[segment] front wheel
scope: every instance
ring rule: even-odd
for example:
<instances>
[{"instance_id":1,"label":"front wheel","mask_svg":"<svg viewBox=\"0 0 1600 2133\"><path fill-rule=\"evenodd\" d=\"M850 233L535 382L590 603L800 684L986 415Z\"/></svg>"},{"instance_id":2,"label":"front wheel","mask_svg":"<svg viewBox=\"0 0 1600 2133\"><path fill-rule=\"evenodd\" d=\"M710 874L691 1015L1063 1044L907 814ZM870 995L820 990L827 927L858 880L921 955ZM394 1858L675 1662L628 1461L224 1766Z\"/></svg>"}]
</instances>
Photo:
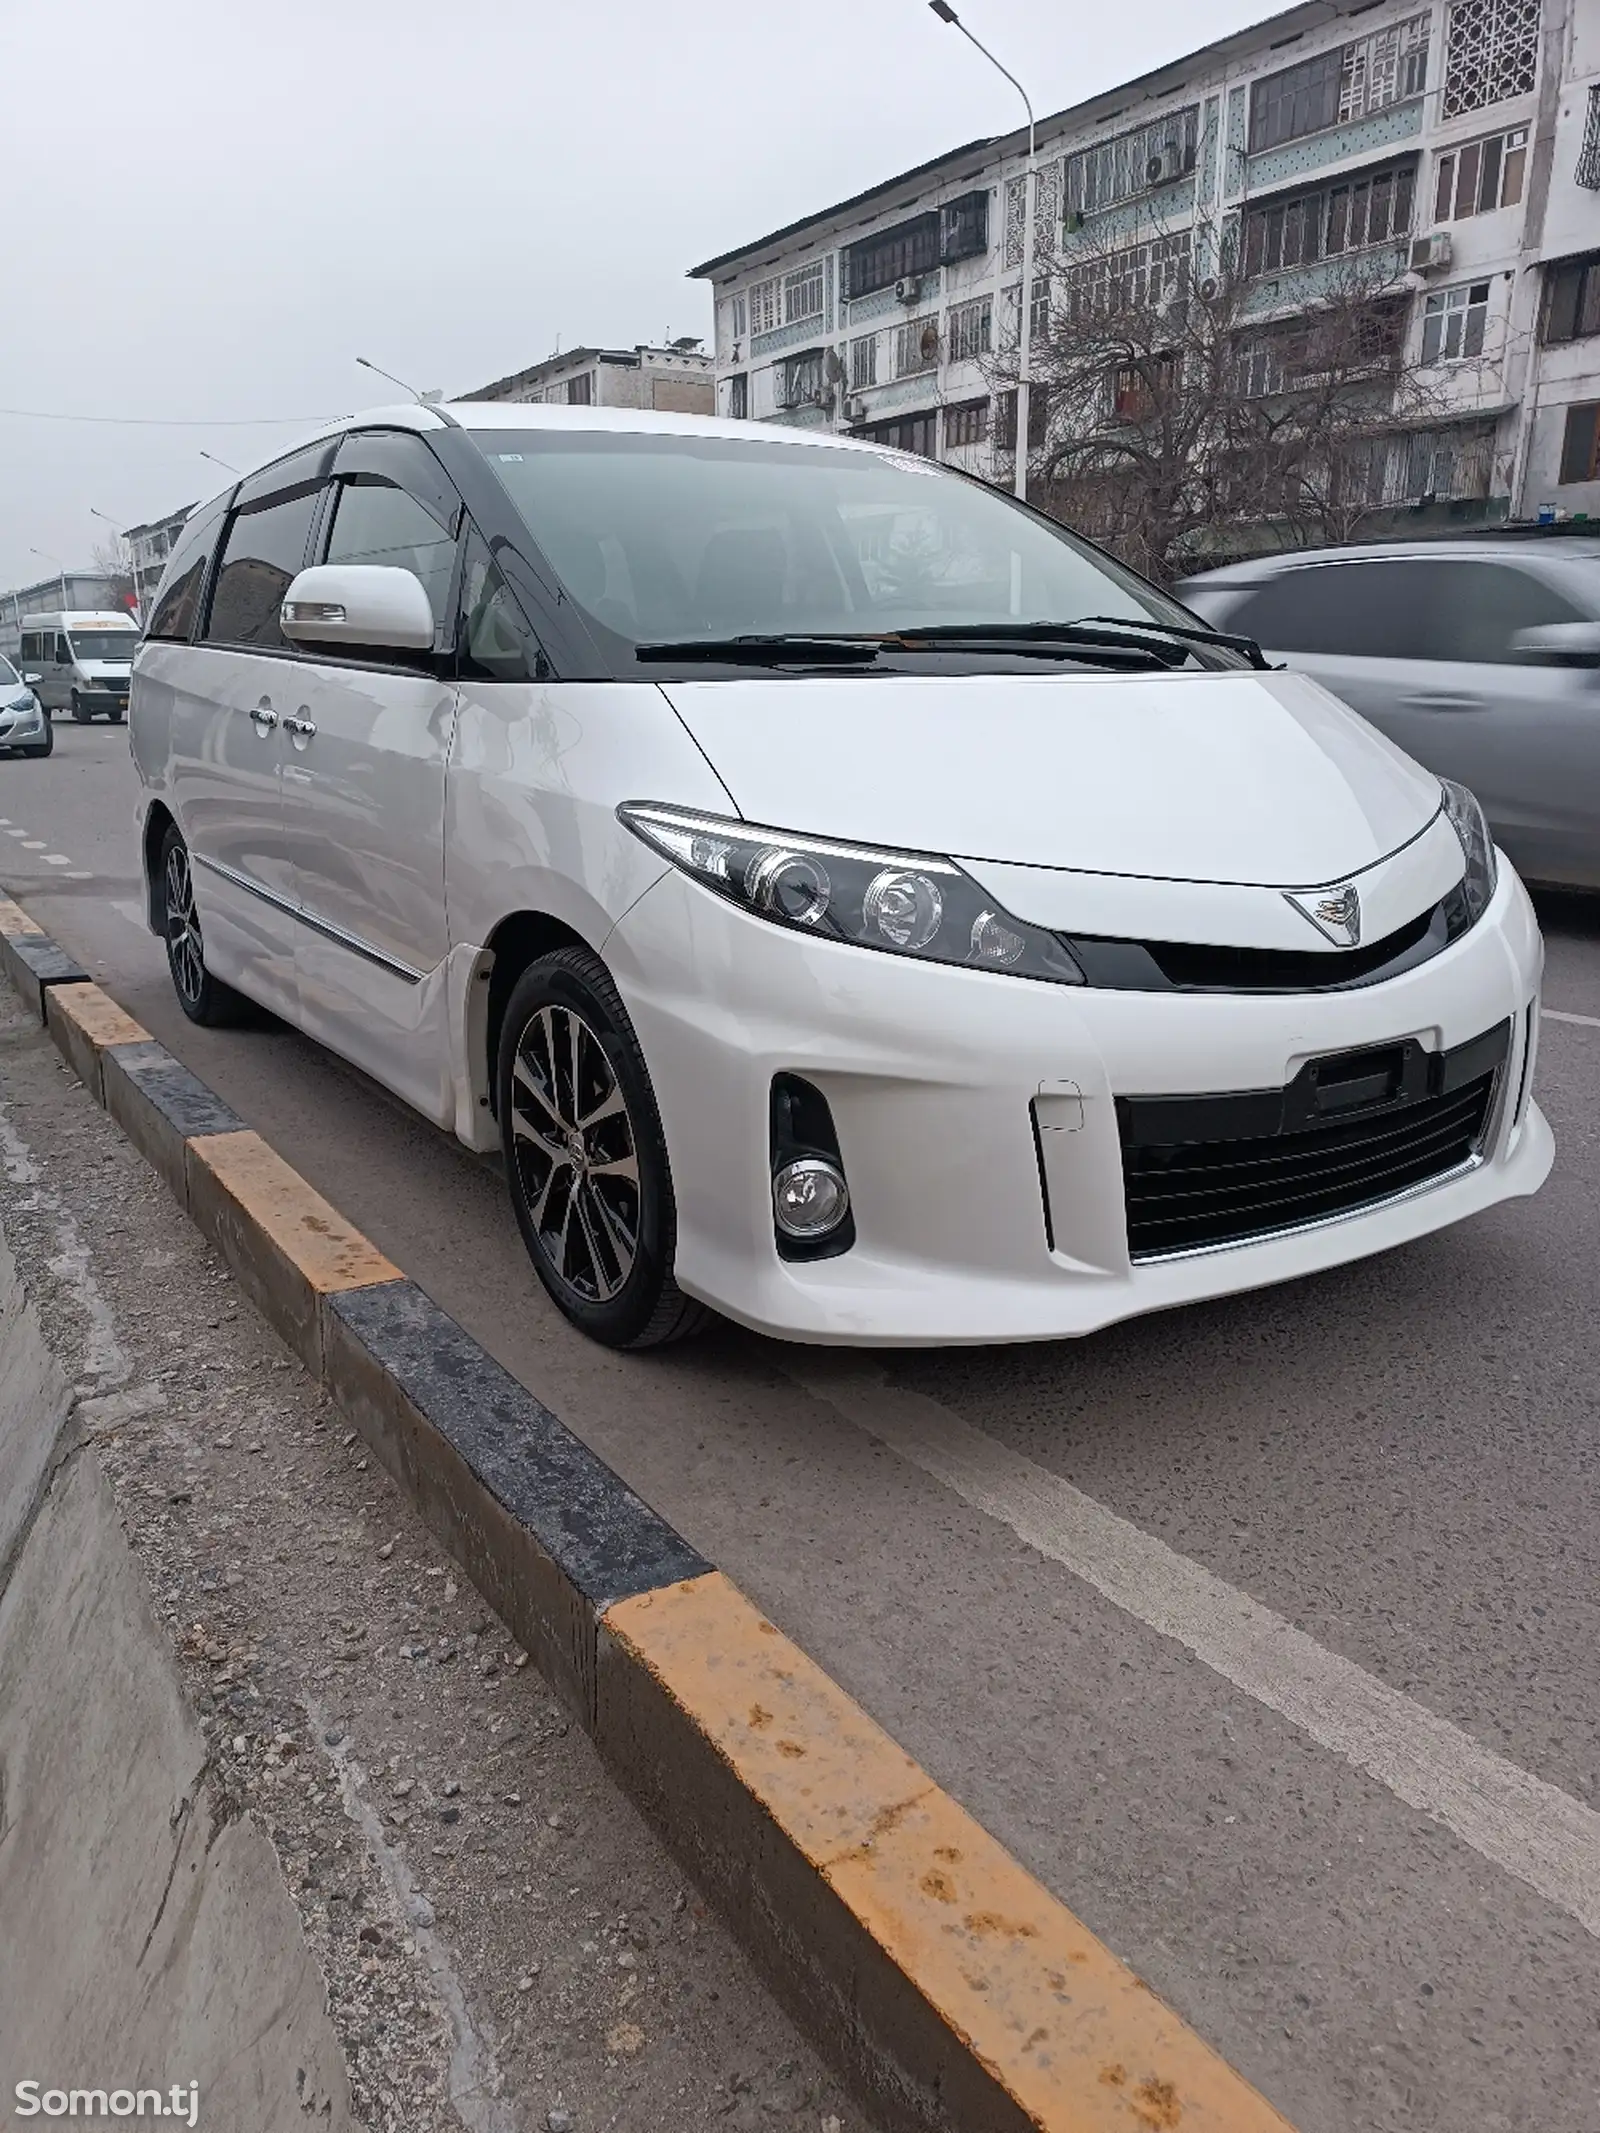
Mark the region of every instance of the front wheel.
<instances>
[{"instance_id":1,"label":"front wheel","mask_svg":"<svg viewBox=\"0 0 1600 2133\"><path fill-rule=\"evenodd\" d=\"M697 1330L711 1314L679 1291L674 1280L675 1208L665 1144L646 1065L625 1008L605 967L583 949L562 949L537 960L519 978L506 1008L498 1056L498 1112L513 1210L537 1275L563 1314L590 1337L618 1349L642 1349L678 1340Z\"/></svg>"},{"instance_id":2,"label":"front wheel","mask_svg":"<svg viewBox=\"0 0 1600 2133\"><path fill-rule=\"evenodd\" d=\"M84 723L90 722L92 714L82 703L78 692L75 688L71 693L70 702L71 716L75 722Z\"/></svg>"},{"instance_id":3,"label":"front wheel","mask_svg":"<svg viewBox=\"0 0 1600 2133\"><path fill-rule=\"evenodd\" d=\"M169 828L162 846L160 866L162 917L170 974L184 1014L201 1027L235 1026L251 1017L251 1005L242 995L207 971L199 917L195 903L189 853L177 827Z\"/></svg>"},{"instance_id":4,"label":"front wheel","mask_svg":"<svg viewBox=\"0 0 1600 2133\"><path fill-rule=\"evenodd\" d=\"M22 747L18 752L25 756L37 759L50 756L53 751L53 730L47 716L43 723L43 738L38 742Z\"/></svg>"}]
</instances>

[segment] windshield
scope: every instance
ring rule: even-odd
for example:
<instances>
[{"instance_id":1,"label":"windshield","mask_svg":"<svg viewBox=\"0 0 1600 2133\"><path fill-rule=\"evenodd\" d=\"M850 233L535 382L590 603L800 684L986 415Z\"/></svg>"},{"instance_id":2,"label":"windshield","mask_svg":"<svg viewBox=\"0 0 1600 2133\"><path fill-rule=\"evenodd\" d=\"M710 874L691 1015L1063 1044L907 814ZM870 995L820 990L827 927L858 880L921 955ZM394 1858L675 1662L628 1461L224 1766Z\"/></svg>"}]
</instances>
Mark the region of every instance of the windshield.
<instances>
[{"instance_id":1,"label":"windshield","mask_svg":"<svg viewBox=\"0 0 1600 2133\"><path fill-rule=\"evenodd\" d=\"M138 632L131 629L123 631L82 631L73 633L70 642L74 658L79 661L130 663L138 640Z\"/></svg>"},{"instance_id":2,"label":"windshield","mask_svg":"<svg viewBox=\"0 0 1600 2133\"><path fill-rule=\"evenodd\" d=\"M740 438L603 431L482 433L478 441L554 571L603 644L626 653L641 645L689 646L746 635L829 635L1118 617L1193 626L1195 617L1123 568L989 488L901 454Z\"/></svg>"},{"instance_id":3,"label":"windshield","mask_svg":"<svg viewBox=\"0 0 1600 2133\"><path fill-rule=\"evenodd\" d=\"M20 677L17 671L5 657L0 656L0 688L18 685Z\"/></svg>"}]
</instances>

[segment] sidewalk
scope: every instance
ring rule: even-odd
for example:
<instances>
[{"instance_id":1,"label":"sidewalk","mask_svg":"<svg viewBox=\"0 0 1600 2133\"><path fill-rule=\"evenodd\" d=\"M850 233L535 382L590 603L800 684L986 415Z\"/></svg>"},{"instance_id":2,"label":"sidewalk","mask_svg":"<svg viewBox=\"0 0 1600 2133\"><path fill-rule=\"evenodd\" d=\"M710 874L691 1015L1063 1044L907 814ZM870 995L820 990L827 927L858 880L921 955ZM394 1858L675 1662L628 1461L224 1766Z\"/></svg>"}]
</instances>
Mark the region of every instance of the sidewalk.
<instances>
[{"instance_id":1,"label":"sidewalk","mask_svg":"<svg viewBox=\"0 0 1600 2133\"><path fill-rule=\"evenodd\" d=\"M862 2123L600 1767L588 1742L281 1343L242 1298L230 1274L10 994L0 989L0 1217L54 1349L73 1379L124 1526L176 1648L222 1782L271 1837L327 1988L359 2115L385 2130L677 2133L708 2126L862 2133Z\"/></svg>"}]
</instances>

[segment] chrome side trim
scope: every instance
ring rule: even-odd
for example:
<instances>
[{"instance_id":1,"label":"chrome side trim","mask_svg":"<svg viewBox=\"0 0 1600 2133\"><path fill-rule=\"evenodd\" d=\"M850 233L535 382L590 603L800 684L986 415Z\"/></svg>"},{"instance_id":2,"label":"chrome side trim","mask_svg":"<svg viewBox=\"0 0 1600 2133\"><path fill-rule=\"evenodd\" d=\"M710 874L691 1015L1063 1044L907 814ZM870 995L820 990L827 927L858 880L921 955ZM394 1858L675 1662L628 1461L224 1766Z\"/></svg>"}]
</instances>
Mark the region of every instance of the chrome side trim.
<instances>
[{"instance_id":1,"label":"chrome side trim","mask_svg":"<svg viewBox=\"0 0 1600 2133\"><path fill-rule=\"evenodd\" d=\"M267 903L320 935L345 948L410 985L419 985L427 973L417 971L357 936L269 889L241 871L204 855L194 854L195 863Z\"/></svg>"}]
</instances>

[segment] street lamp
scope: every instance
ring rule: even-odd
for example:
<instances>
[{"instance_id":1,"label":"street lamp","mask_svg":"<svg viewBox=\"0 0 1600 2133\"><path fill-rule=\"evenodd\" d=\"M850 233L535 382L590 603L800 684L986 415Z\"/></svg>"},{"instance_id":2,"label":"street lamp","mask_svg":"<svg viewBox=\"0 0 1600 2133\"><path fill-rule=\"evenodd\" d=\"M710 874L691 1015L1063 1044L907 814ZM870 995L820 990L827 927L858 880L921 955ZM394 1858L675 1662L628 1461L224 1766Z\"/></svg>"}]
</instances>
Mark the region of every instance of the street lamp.
<instances>
[{"instance_id":1,"label":"street lamp","mask_svg":"<svg viewBox=\"0 0 1600 2133\"><path fill-rule=\"evenodd\" d=\"M1028 145L1025 181L1022 274L1018 312L1019 353L1018 362L1014 491L1019 498L1026 500L1031 364L1031 291L1037 188L1035 121L1032 103L1019 81L961 21L949 0L929 0L930 8L941 21L956 28L1015 89L1023 101L1027 117Z\"/></svg>"},{"instance_id":2,"label":"street lamp","mask_svg":"<svg viewBox=\"0 0 1600 2133\"><path fill-rule=\"evenodd\" d=\"M60 558L49 552L30 547L29 553L56 564L60 574L59 579L61 610L66 613L68 606L64 565Z\"/></svg>"},{"instance_id":3,"label":"street lamp","mask_svg":"<svg viewBox=\"0 0 1600 2133\"><path fill-rule=\"evenodd\" d=\"M239 469L220 457L199 447L199 455L204 459L224 469L237 477L240 473Z\"/></svg>"},{"instance_id":4,"label":"street lamp","mask_svg":"<svg viewBox=\"0 0 1600 2133\"><path fill-rule=\"evenodd\" d=\"M398 385L420 404L427 405L442 401L443 395L440 391L420 391L394 375L382 369L368 359L358 355L354 359L357 365L368 369L392 383Z\"/></svg>"}]
</instances>

